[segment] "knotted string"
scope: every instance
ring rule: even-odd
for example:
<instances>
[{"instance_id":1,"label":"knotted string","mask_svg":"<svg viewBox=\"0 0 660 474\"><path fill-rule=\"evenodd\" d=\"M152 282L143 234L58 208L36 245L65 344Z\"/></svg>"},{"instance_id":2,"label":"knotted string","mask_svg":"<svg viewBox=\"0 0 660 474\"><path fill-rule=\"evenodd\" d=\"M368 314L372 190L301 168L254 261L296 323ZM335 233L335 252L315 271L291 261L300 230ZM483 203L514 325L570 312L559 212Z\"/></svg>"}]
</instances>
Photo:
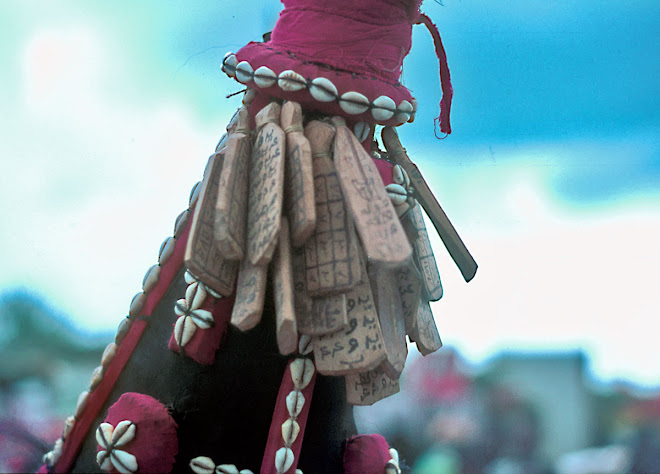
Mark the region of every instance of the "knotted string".
<instances>
[{"instance_id":1,"label":"knotted string","mask_svg":"<svg viewBox=\"0 0 660 474\"><path fill-rule=\"evenodd\" d=\"M450 116L451 104L453 96L453 88L451 83L450 72L447 62L446 53L440 35L436 26L427 15L420 13L419 18L416 24L424 24L433 38L435 49L439 62L439 70L443 97L440 102L440 115L434 121L436 128L439 121L441 133L451 134ZM439 138L437 133L434 128L435 135Z\"/></svg>"}]
</instances>

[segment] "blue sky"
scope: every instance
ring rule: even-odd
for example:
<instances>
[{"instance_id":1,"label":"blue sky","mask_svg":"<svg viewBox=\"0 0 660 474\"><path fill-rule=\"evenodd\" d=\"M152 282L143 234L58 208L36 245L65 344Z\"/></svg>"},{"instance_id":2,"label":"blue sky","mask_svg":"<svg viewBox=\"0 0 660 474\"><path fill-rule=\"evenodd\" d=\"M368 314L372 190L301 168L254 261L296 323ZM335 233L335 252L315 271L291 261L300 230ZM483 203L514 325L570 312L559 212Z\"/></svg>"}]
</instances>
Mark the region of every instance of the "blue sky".
<instances>
[{"instance_id":1,"label":"blue sky","mask_svg":"<svg viewBox=\"0 0 660 474\"><path fill-rule=\"evenodd\" d=\"M464 351L472 361L483 361L499 349L534 350L587 349L594 374L605 379L621 377L651 385L660 385L657 363L652 360L660 301L660 96L660 2L597 2L445 0L443 6L427 0L423 9L440 27L454 81L453 134L441 142L433 137L432 123L440 100L437 67L430 37L422 26L414 27L413 48L404 65L403 79L421 104L417 120L400 128L403 143L424 172L441 203L481 265L475 281L465 285L437 238L434 244L445 286L445 298L433 306L444 341ZM109 329L120 321L147 268L155 262L160 242L171 233L175 216L186 206L189 189L201 176L205 161L241 99L224 97L240 89L219 70L222 57L270 29L280 8L278 2L127 1L59 2L4 0L0 5L0 157L3 266L0 270L0 292L19 287L32 289L87 329Z\"/></svg>"}]
</instances>

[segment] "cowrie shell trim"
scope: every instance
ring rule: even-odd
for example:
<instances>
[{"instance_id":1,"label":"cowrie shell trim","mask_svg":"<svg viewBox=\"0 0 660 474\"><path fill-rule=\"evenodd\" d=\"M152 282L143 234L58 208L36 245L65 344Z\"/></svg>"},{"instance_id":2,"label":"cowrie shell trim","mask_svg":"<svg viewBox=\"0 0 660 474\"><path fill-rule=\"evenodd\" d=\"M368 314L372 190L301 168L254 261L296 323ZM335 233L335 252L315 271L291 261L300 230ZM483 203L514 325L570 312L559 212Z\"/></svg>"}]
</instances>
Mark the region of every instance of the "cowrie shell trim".
<instances>
[{"instance_id":1,"label":"cowrie shell trim","mask_svg":"<svg viewBox=\"0 0 660 474\"><path fill-rule=\"evenodd\" d=\"M301 74L291 69L280 72L279 75L266 66L261 66L255 71L248 61L239 62L235 54L230 52L225 55L222 64L222 70L230 77L234 77L240 82L247 85L251 80L260 88L272 87L276 83L279 88L285 91L292 92L307 89L312 97L319 102L338 102L343 111L351 115L359 115L370 110L375 121L379 123L388 121L394 116L399 124L414 120L417 107L416 101L411 102L404 100L397 107L393 99L387 96L380 96L372 101L362 94L355 91L350 91L340 94L336 87L329 78L321 76L310 80L304 78Z\"/></svg>"}]
</instances>

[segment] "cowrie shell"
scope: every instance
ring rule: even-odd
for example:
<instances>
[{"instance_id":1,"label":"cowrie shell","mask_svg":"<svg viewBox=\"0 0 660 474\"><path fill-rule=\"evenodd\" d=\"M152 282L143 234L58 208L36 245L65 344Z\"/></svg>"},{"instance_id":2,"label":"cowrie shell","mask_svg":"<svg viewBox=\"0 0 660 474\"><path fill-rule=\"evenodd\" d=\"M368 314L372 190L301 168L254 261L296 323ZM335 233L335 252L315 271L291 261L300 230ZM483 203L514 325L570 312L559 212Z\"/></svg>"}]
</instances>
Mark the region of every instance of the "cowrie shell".
<instances>
[{"instance_id":1,"label":"cowrie shell","mask_svg":"<svg viewBox=\"0 0 660 474\"><path fill-rule=\"evenodd\" d=\"M413 112L413 108L411 103L405 100L399 104L397 108L396 119L397 123L402 124L407 122L411 117Z\"/></svg>"},{"instance_id":2,"label":"cowrie shell","mask_svg":"<svg viewBox=\"0 0 660 474\"><path fill-rule=\"evenodd\" d=\"M122 474L131 474L137 471L138 467L137 460L135 456L127 452L115 449L111 452L110 456L112 463L117 471Z\"/></svg>"},{"instance_id":3,"label":"cowrie shell","mask_svg":"<svg viewBox=\"0 0 660 474\"><path fill-rule=\"evenodd\" d=\"M191 310L195 310L201 308L204 302L207 297L207 292L204 286L198 282L194 282L187 287L185 295L185 299L187 307Z\"/></svg>"},{"instance_id":4,"label":"cowrie shell","mask_svg":"<svg viewBox=\"0 0 660 474\"><path fill-rule=\"evenodd\" d=\"M185 282L189 285L195 282L196 281L198 281L196 277L189 271L186 271L184 278Z\"/></svg>"},{"instance_id":5,"label":"cowrie shell","mask_svg":"<svg viewBox=\"0 0 660 474\"><path fill-rule=\"evenodd\" d=\"M175 340L180 347L184 347L190 340L193 336L197 328L197 327L190 317L186 316L181 316L177 319L174 330L174 334Z\"/></svg>"},{"instance_id":6,"label":"cowrie shell","mask_svg":"<svg viewBox=\"0 0 660 474\"><path fill-rule=\"evenodd\" d=\"M376 121L386 121L390 119L394 114L396 107L394 100L387 96L380 96L373 101L372 115Z\"/></svg>"},{"instance_id":7,"label":"cowrie shell","mask_svg":"<svg viewBox=\"0 0 660 474\"><path fill-rule=\"evenodd\" d=\"M118 347L116 343L112 342L106 346L101 359L101 364L103 367L107 367L113 359L117 351Z\"/></svg>"},{"instance_id":8,"label":"cowrie shell","mask_svg":"<svg viewBox=\"0 0 660 474\"><path fill-rule=\"evenodd\" d=\"M103 378L104 373L104 369L105 370L103 366L100 366L96 367L92 374L89 387L90 391L92 391L99 385Z\"/></svg>"},{"instance_id":9,"label":"cowrie shell","mask_svg":"<svg viewBox=\"0 0 660 474\"><path fill-rule=\"evenodd\" d=\"M222 295L217 292L211 288L205 285L203 285L203 286L208 294L210 294L213 298L218 299L222 298Z\"/></svg>"},{"instance_id":10,"label":"cowrie shell","mask_svg":"<svg viewBox=\"0 0 660 474\"><path fill-rule=\"evenodd\" d=\"M80 418L84 409L90 394L90 392L88 391L83 391L79 396L77 402L75 414L74 413L75 418Z\"/></svg>"},{"instance_id":11,"label":"cowrie shell","mask_svg":"<svg viewBox=\"0 0 660 474\"><path fill-rule=\"evenodd\" d=\"M240 83L246 84L252 80L253 76L253 69L251 65L246 61L242 61L237 64L236 69L236 78Z\"/></svg>"},{"instance_id":12,"label":"cowrie shell","mask_svg":"<svg viewBox=\"0 0 660 474\"><path fill-rule=\"evenodd\" d=\"M215 322L212 313L207 310L200 309L192 311L191 316L194 322L199 328L203 329L207 329L213 326Z\"/></svg>"},{"instance_id":13,"label":"cowrie shell","mask_svg":"<svg viewBox=\"0 0 660 474\"><path fill-rule=\"evenodd\" d=\"M134 439L136 431L136 425L132 421L128 420L123 420L117 424L112 434L112 442L115 447L121 447L125 445Z\"/></svg>"},{"instance_id":14,"label":"cowrie shell","mask_svg":"<svg viewBox=\"0 0 660 474\"><path fill-rule=\"evenodd\" d=\"M74 425L76 420L74 416L69 416L65 421L63 430L62 435L62 439L66 440L67 437Z\"/></svg>"},{"instance_id":15,"label":"cowrie shell","mask_svg":"<svg viewBox=\"0 0 660 474\"><path fill-rule=\"evenodd\" d=\"M120 344L121 342L128 333L132 323L129 318L125 318L119 323L117 331L115 337L115 343Z\"/></svg>"},{"instance_id":16,"label":"cowrie shell","mask_svg":"<svg viewBox=\"0 0 660 474\"><path fill-rule=\"evenodd\" d=\"M169 237L163 241L160 248L158 257L158 261L159 265L165 264L170 258L174 251L176 241L173 237Z\"/></svg>"},{"instance_id":17,"label":"cowrie shell","mask_svg":"<svg viewBox=\"0 0 660 474\"><path fill-rule=\"evenodd\" d=\"M338 93L336 86L328 79L323 77L319 77L312 80L310 86L310 93L314 99L320 102L331 102L337 99Z\"/></svg>"},{"instance_id":18,"label":"cowrie shell","mask_svg":"<svg viewBox=\"0 0 660 474\"><path fill-rule=\"evenodd\" d=\"M298 348L301 355L306 355L310 354L313 350L313 346L311 342L311 336L304 334L300 336Z\"/></svg>"},{"instance_id":19,"label":"cowrie shell","mask_svg":"<svg viewBox=\"0 0 660 474\"><path fill-rule=\"evenodd\" d=\"M140 292L135 295L131 301L129 308L129 315L133 316L137 316L141 312L146 301L146 295L144 292Z\"/></svg>"},{"instance_id":20,"label":"cowrie shell","mask_svg":"<svg viewBox=\"0 0 660 474\"><path fill-rule=\"evenodd\" d=\"M105 450L103 450L98 452L96 458L97 462L102 470L108 472L114 469L110 457Z\"/></svg>"},{"instance_id":21,"label":"cowrie shell","mask_svg":"<svg viewBox=\"0 0 660 474\"><path fill-rule=\"evenodd\" d=\"M394 461L398 466L399 462L399 455L397 450L393 448L389 448L389 454L393 462Z\"/></svg>"},{"instance_id":22,"label":"cowrie shell","mask_svg":"<svg viewBox=\"0 0 660 474\"><path fill-rule=\"evenodd\" d=\"M244 469L239 471L239 474L254 474L253 471L252 471L248 469Z\"/></svg>"},{"instance_id":23,"label":"cowrie shell","mask_svg":"<svg viewBox=\"0 0 660 474\"><path fill-rule=\"evenodd\" d=\"M306 87L306 83L305 78L301 75L292 70L285 70L279 74L277 83L280 88L285 91L292 92L298 91L303 89Z\"/></svg>"},{"instance_id":24,"label":"cowrie shell","mask_svg":"<svg viewBox=\"0 0 660 474\"><path fill-rule=\"evenodd\" d=\"M53 463L57 463L57 462L61 456L63 447L63 441L62 439L58 439L55 443L52 452L52 457Z\"/></svg>"},{"instance_id":25,"label":"cowrie shell","mask_svg":"<svg viewBox=\"0 0 660 474\"><path fill-rule=\"evenodd\" d=\"M261 88L267 88L273 86L277 80L277 76L272 70L265 66L260 66L254 73L254 81L257 86Z\"/></svg>"},{"instance_id":26,"label":"cowrie shell","mask_svg":"<svg viewBox=\"0 0 660 474\"><path fill-rule=\"evenodd\" d=\"M186 300L184 299L178 299L176 303L174 309L175 314L178 316L182 316L186 314L188 310L188 304Z\"/></svg>"},{"instance_id":27,"label":"cowrie shell","mask_svg":"<svg viewBox=\"0 0 660 474\"><path fill-rule=\"evenodd\" d=\"M305 403L305 399L303 395L300 391L294 390L287 395L286 400L286 404L288 412L291 418L296 418L300 413Z\"/></svg>"},{"instance_id":28,"label":"cowrie shell","mask_svg":"<svg viewBox=\"0 0 660 474\"><path fill-rule=\"evenodd\" d=\"M234 77L236 74L236 67L238 63L237 57L233 53L227 52L223 61L222 70L230 77Z\"/></svg>"},{"instance_id":29,"label":"cowrie shell","mask_svg":"<svg viewBox=\"0 0 660 474\"><path fill-rule=\"evenodd\" d=\"M408 121L408 123L413 123L415 118L416 113L418 104L417 100L414 98L412 98L411 101L412 109L412 113L410 118Z\"/></svg>"},{"instance_id":30,"label":"cowrie shell","mask_svg":"<svg viewBox=\"0 0 660 474\"><path fill-rule=\"evenodd\" d=\"M403 172L404 172L403 168L399 165L394 165L392 169L392 179L394 183L404 186L405 184L405 180Z\"/></svg>"},{"instance_id":31,"label":"cowrie shell","mask_svg":"<svg viewBox=\"0 0 660 474\"><path fill-rule=\"evenodd\" d=\"M407 192L403 186L399 184L393 183L386 185L386 191L390 193L395 193L407 196Z\"/></svg>"},{"instance_id":32,"label":"cowrie shell","mask_svg":"<svg viewBox=\"0 0 660 474\"><path fill-rule=\"evenodd\" d=\"M354 133L356 137L360 143L364 142L368 138L370 131L370 125L365 122L357 122L354 127Z\"/></svg>"},{"instance_id":33,"label":"cowrie shell","mask_svg":"<svg viewBox=\"0 0 660 474\"><path fill-rule=\"evenodd\" d=\"M234 465L228 464L224 464L216 467L216 474L240 474L236 466Z\"/></svg>"},{"instance_id":34,"label":"cowrie shell","mask_svg":"<svg viewBox=\"0 0 660 474\"><path fill-rule=\"evenodd\" d=\"M246 106L249 106L255 98L256 98L257 94L256 90L252 88L248 88L245 93L242 100L242 104Z\"/></svg>"},{"instance_id":35,"label":"cowrie shell","mask_svg":"<svg viewBox=\"0 0 660 474\"><path fill-rule=\"evenodd\" d=\"M354 91L350 91L343 94L340 99L339 104L343 111L351 115L356 115L361 114L365 112L369 109L369 102L366 96L360 93Z\"/></svg>"},{"instance_id":36,"label":"cowrie shell","mask_svg":"<svg viewBox=\"0 0 660 474\"><path fill-rule=\"evenodd\" d=\"M158 282L160 275L160 266L156 264L151 267L146 273L143 279L142 286L144 292L147 293L155 287Z\"/></svg>"},{"instance_id":37,"label":"cowrie shell","mask_svg":"<svg viewBox=\"0 0 660 474\"><path fill-rule=\"evenodd\" d=\"M300 427L297 421L289 419L283 423L282 428L282 436L285 444L288 448L294 443L298 436L300 432Z\"/></svg>"},{"instance_id":38,"label":"cowrie shell","mask_svg":"<svg viewBox=\"0 0 660 474\"><path fill-rule=\"evenodd\" d=\"M189 208L190 210L194 209L195 206L199 197L200 190L201 188L200 183L201 185L201 181L198 181L192 188L190 193L189 202Z\"/></svg>"},{"instance_id":39,"label":"cowrie shell","mask_svg":"<svg viewBox=\"0 0 660 474\"><path fill-rule=\"evenodd\" d=\"M189 466L195 474L213 474L215 470L215 464L211 458L204 456L198 456L190 461Z\"/></svg>"},{"instance_id":40,"label":"cowrie shell","mask_svg":"<svg viewBox=\"0 0 660 474\"><path fill-rule=\"evenodd\" d=\"M302 390L309 385L313 376L315 368L313 363L310 359L298 358L291 362L290 367L291 375L295 389Z\"/></svg>"},{"instance_id":41,"label":"cowrie shell","mask_svg":"<svg viewBox=\"0 0 660 474\"><path fill-rule=\"evenodd\" d=\"M176 238L178 238L185 227L189 219L191 212L187 209L180 213L177 217L175 221L173 236Z\"/></svg>"},{"instance_id":42,"label":"cowrie shell","mask_svg":"<svg viewBox=\"0 0 660 474\"><path fill-rule=\"evenodd\" d=\"M398 217L402 217L404 215L411 209L411 205L407 202L404 202L403 204L396 206L394 206L395 212L396 212Z\"/></svg>"},{"instance_id":43,"label":"cowrie shell","mask_svg":"<svg viewBox=\"0 0 660 474\"><path fill-rule=\"evenodd\" d=\"M289 470L293 463L295 458L293 451L291 449L283 447L277 450L275 457L275 467L278 474L283 473Z\"/></svg>"},{"instance_id":44,"label":"cowrie shell","mask_svg":"<svg viewBox=\"0 0 660 474\"><path fill-rule=\"evenodd\" d=\"M99 425L96 431L95 435L97 443L103 448L108 448L111 444L114 427L109 423L104 422Z\"/></svg>"}]
</instances>

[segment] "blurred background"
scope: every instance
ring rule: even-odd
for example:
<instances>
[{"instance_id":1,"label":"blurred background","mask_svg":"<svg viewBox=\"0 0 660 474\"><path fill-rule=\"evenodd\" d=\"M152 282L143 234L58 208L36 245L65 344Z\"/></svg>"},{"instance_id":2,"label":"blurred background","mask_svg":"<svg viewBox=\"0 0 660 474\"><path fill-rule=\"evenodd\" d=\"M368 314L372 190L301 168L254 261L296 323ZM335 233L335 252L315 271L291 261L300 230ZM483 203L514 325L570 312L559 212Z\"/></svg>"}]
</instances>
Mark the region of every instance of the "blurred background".
<instances>
[{"instance_id":1,"label":"blurred background","mask_svg":"<svg viewBox=\"0 0 660 474\"><path fill-rule=\"evenodd\" d=\"M438 66L430 36L423 27L414 27L412 51L404 63L403 81L420 103L416 121L400 128L401 139L479 264L478 276L466 285L435 233L431 235L446 294L432 307L446 348L423 359L412 346L399 395L356 412L361 431L383 433L415 473L528 473L660 472L660 358L657 347L660 271L660 5L656 0L628 2L527 0L446 0L442 3L425 0L423 10L438 24L448 56L455 91L452 119L454 134L439 142L432 131L440 97ZM225 98L241 88L220 71L222 56L271 30L281 6L277 1L67 1L5 0L0 3L0 253L0 472L23 472L56 439L121 319L174 223L241 97Z\"/></svg>"}]
</instances>

